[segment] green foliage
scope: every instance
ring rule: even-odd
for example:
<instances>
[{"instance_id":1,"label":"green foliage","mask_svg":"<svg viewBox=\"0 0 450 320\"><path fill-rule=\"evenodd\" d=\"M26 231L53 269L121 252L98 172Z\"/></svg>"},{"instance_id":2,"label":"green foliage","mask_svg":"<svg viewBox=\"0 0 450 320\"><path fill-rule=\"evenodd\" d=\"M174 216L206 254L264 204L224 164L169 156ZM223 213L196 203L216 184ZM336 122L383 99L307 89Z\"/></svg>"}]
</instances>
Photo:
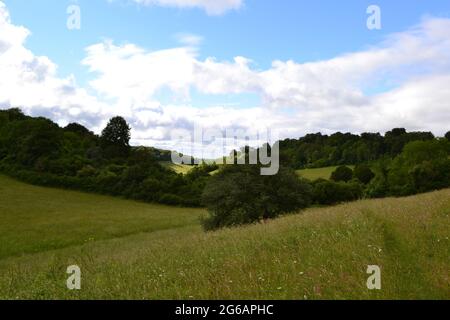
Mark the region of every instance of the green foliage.
<instances>
[{"instance_id":1,"label":"green foliage","mask_svg":"<svg viewBox=\"0 0 450 320\"><path fill-rule=\"evenodd\" d=\"M58 156L61 150L62 134L57 125L46 119L40 118L28 119L16 121L10 121L1 128L0 141L0 155L7 156L10 161L19 163L25 165L33 166L39 158L44 157L52 159Z\"/></svg>"},{"instance_id":2,"label":"green foliage","mask_svg":"<svg viewBox=\"0 0 450 320\"><path fill-rule=\"evenodd\" d=\"M108 144L124 146L125 147L129 146L130 134L130 128L128 124L124 118L118 116L109 120L108 124L102 132L101 139Z\"/></svg>"},{"instance_id":3,"label":"green foliage","mask_svg":"<svg viewBox=\"0 0 450 320\"><path fill-rule=\"evenodd\" d=\"M433 140L431 141L418 141L412 142L406 145L402 153L394 159L387 176L390 195L401 196L443 188L450 186L449 171L450 159L448 158L450 153L450 142L447 140Z\"/></svg>"},{"instance_id":4,"label":"green foliage","mask_svg":"<svg viewBox=\"0 0 450 320\"><path fill-rule=\"evenodd\" d=\"M118 117L111 118L105 128L102 132L101 137L102 146L107 157L123 157L128 155L129 148L130 132L131 128L130 127L124 118L117 116Z\"/></svg>"},{"instance_id":5,"label":"green foliage","mask_svg":"<svg viewBox=\"0 0 450 320\"><path fill-rule=\"evenodd\" d=\"M331 175L330 179L336 182L347 182L351 180L353 176L353 170L350 168L346 166L339 166Z\"/></svg>"},{"instance_id":6,"label":"green foliage","mask_svg":"<svg viewBox=\"0 0 450 320\"><path fill-rule=\"evenodd\" d=\"M90 165L87 165L85 166L77 172L77 176L82 178L87 177L92 177L96 175L97 173L96 169Z\"/></svg>"},{"instance_id":7,"label":"green foliage","mask_svg":"<svg viewBox=\"0 0 450 320\"><path fill-rule=\"evenodd\" d=\"M17 109L0 111L0 170L10 175L33 184L60 187L120 196L150 202L159 202L176 205L199 206L202 192L210 171L216 168L212 166L201 166L191 174L185 177L161 166L158 161L169 157L171 152L142 147L134 148L129 146L129 127L123 118L117 117L110 120L101 137L97 136L82 125L73 122L63 129L48 119L27 117Z\"/></svg>"},{"instance_id":8,"label":"green foliage","mask_svg":"<svg viewBox=\"0 0 450 320\"><path fill-rule=\"evenodd\" d=\"M445 138L450 141L450 131L449 131L445 134Z\"/></svg>"},{"instance_id":9,"label":"green foliage","mask_svg":"<svg viewBox=\"0 0 450 320\"><path fill-rule=\"evenodd\" d=\"M426 141L435 139L431 132L407 132L402 128L398 128L390 131L383 136L378 133L364 133L360 135L356 135L348 133L336 133L329 136L320 133L314 134L309 134L299 139L287 139L280 142L280 159L282 164L290 166L297 169L312 168L317 168L347 164L356 165L375 161L386 156L391 157L397 156L403 149L406 144L412 141Z\"/></svg>"},{"instance_id":10,"label":"green foliage","mask_svg":"<svg viewBox=\"0 0 450 320\"><path fill-rule=\"evenodd\" d=\"M282 167L277 175L271 176L262 176L260 172L260 166L254 165L230 165L224 167L209 180L203 194L202 201L207 207L210 216L203 220L203 225L206 230L210 230L257 222L263 219L269 219L307 207L310 203L311 189L308 183L298 178L293 170Z\"/></svg>"},{"instance_id":11,"label":"green foliage","mask_svg":"<svg viewBox=\"0 0 450 320\"><path fill-rule=\"evenodd\" d=\"M209 184L211 173L219 170L216 164L193 165L182 174L178 174L167 165L160 165L171 158L171 152L147 147L129 147L130 127L122 117L112 118L99 137L80 124L72 123L63 128L45 118L35 118L24 115L19 109L0 110L0 170L10 175L31 183L107 194L145 201L187 206L200 206L203 191L209 207L213 208L213 216L206 220L213 228L266 219L307 205L306 185L285 170L275 178L260 177L257 166L245 167L226 166L212 179L214 184ZM312 167L333 164L341 164L332 175L332 180L350 183L334 183L315 182L315 204L331 204L360 198L362 189L365 197L403 196L450 186L449 169L450 141L446 139L437 139L429 132L408 132L404 129L398 128L386 133L384 137L376 133L364 133L360 136L338 133L328 136L320 134L310 134L298 140L286 140L280 142L282 162L295 167ZM235 157L248 155L250 148L246 147L239 152L232 152ZM359 163L354 172L342 163ZM242 180L229 187L216 187L213 185L224 186L238 178ZM221 196L223 200L213 197L214 192ZM322 173L332 169L320 168ZM302 196L296 199L299 189ZM259 194L255 199L249 194ZM360 183L350 182L352 178ZM372 170L364 163L369 163Z\"/></svg>"},{"instance_id":12,"label":"green foliage","mask_svg":"<svg viewBox=\"0 0 450 320\"><path fill-rule=\"evenodd\" d=\"M358 180L362 183L366 185L367 184L375 177L375 173L371 170L369 166L365 165L361 164L363 165L357 165L354 170L353 173L353 178L357 179Z\"/></svg>"},{"instance_id":13,"label":"green foliage","mask_svg":"<svg viewBox=\"0 0 450 320\"><path fill-rule=\"evenodd\" d=\"M389 187L388 183L387 178L389 171L389 167L390 163L386 160L381 160L377 162L377 163L375 176L366 187L365 192L365 196L368 198L381 198L387 196L389 193Z\"/></svg>"},{"instance_id":14,"label":"green foliage","mask_svg":"<svg viewBox=\"0 0 450 320\"><path fill-rule=\"evenodd\" d=\"M14 121L19 121L24 120L27 118L22 111L18 108L13 108L6 110L2 110L1 113L5 116L6 120L11 122Z\"/></svg>"},{"instance_id":15,"label":"green foliage","mask_svg":"<svg viewBox=\"0 0 450 320\"><path fill-rule=\"evenodd\" d=\"M353 201L362 198L363 192L362 186L356 182L347 183L343 182L337 182L320 179L313 183L313 199L314 203L321 205L331 205L340 203L345 202Z\"/></svg>"},{"instance_id":16,"label":"green foliage","mask_svg":"<svg viewBox=\"0 0 450 320\"><path fill-rule=\"evenodd\" d=\"M77 123L70 123L63 129L66 131L75 133L81 135L93 135L93 133L85 127Z\"/></svg>"},{"instance_id":17,"label":"green foliage","mask_svg":"<svg viewBox=\"0 0 450 320\"><path fill-rule=\"evenodd\" d=\"M409 172L412 177L412 182L415 188L415 193L421 193L426 192L432 190L438 190L444 188L450 187L450 159L439 159L437 160L429 161L425 161L420 164L413 167Z\"/></svg>"}]
</instances>

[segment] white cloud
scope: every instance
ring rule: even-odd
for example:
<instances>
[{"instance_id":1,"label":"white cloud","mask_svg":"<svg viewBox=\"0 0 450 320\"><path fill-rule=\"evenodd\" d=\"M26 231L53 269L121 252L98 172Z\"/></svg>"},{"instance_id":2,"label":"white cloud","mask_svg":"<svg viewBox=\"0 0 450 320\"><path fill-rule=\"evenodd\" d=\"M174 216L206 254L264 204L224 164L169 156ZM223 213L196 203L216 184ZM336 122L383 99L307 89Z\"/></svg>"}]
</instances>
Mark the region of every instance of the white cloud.
<instances>
[{"instance_id":1,"label":"white cloud","mask_svg":"<svg viewBox=\"0 0 450 320\"><path fill-rule=\"evenodd\" d=\"M171 91L181 95L188 95L189 85L192 79L195 51L190 48L177 48L152 52L148 52L143 49L131 44L122 46L116 46L110 42L93 45L87 48L87 57L83 60L83 64L89 67L90 71L98 73L98 77L90 83L94 89L110 98L117 98L128 104L144 103L164 87L168 87Z\"/></svg>"},{"instance_id":2,"label":"white cloud","mask_svg":"<svg viewBox=\"0 0 450 320\"><path fill-rule=\"evenodd\" d=\"M30 33L26 28L13 25L10 20L9 14L4 3L0 2L0 107L21 107L25 112L47 116L55 119L62 124L72 121L79 120L85 124L95 128L99 124L106 105L101 103L95 97L88 95L85 89L77 87L74 77L62 78L57 77L57 66L45 56L36 56L23 45Z\"/></svg>"},{"instance_id":3,"label":"white cloud","mask_svg":"<svg viewBox=\"0 0 450 320\"><path fill-rule=\"evenodd\" d=\"M230 61L219 61L212 57L199 60L199 38L189 34L177 35L184 46L152 52L135 44L115 45L111 40L86 47L86 56L82 63L93 73L90 87L97 95L90 95L86 89L78 86L74 77L62 78L57 76L57 66L46 57L35 55L23 45L30 32L25 28L12 24L4 4L0 2L0 107L17 106L34 115L47 116L62 124L76 120L98 132L110 116L117 115L125 116L133 126L132 142L163 147L178 147L170 139L171 132L182 129L192 130L196 124L209 128L269 128L282 131L282 137L297 137L309 132L344 132L384 131L400 126L413 130L427 130L439 134L446 133L450 120L450 19L429 18L410 30L392 35L382 43L370 48L323 61L304 63L292 61L274 61L271 67L265 70L256 69L256 62L239 56ZM213 95L251 93L261 97L261 105L247 109L216 106L197 109L190 98L193 88L200 93ZM176 99L170 103L160 101L160 94L172 94Z\"/></svg>"},{"instance_id":4,"label":"white cloud","mask_svg":"<svg viewBox=\"0 0 450 320\"><path fill-rule=\"evenodd\" d=\"M242 0L132 0L138 4L149 5L155 5L171 7L184 8L199 8L204 10L210 15L220 15L230 10L235 10L239 9L242 5L244 1Z\"/></svg>"},{"instance_id":5,"label":"white cloud","mask_svg":"<svg viewBox=\"0 0 450 320\"><path fill-rule=\"evenodd\" d=\"M190 47L196 47L200 45L203 41L204 40L203 37L195 34L187 33L179 33L175 35L175 37L182 45Z\"/></svg>"},{"instance_id":6,"label":"white cloud","mask_svg":"<svg viewBox=\"0 0 450 320\"><path fill-rule=\"evenodd\" d=\"M111 43L98 44L87 49L87 56L83 63L98 74L91 84L97 90L105 95L126 101L128 105L140 106L153 99L158 90L167 89L189 102L189 91L193 88L204 94L222 94L257 93L263 100L262 109L271 115L286 107L291 107L300 118L294 127L306 126L312 130L344 130L359 131L369 128L373 130L386 130L401 123L416 128L426 128L441 133L444 128L434 124L418 126L419 121L414 121L415 110L422 108L423 112L430 113L447 99L448 90L438 88L433 79L447 80L450 73L450 35L445 31L450 29L450 19L427 19L414 28L391 36L379 45L362 51L343 55L329 60L301 64L294 61L275 61L269 70L259 70L252 68L253 62L245 57L237 57L230 62L209 58L199 61L196 49L191 46L151 52L133 45L116 46ZM388 85L395 89L378 95L369 95L364 92ZM410 99L394 97L409 91L421 93L412 104ZM406 117L391 117L398 109L411 115L404 121L398 121ZM386 115L385 122L370 122L371 116L367 112L382 117ZM366 121L359 121L361 113ZM423 90L416 90L418 85Z\"/></svg>"}]
</instances>

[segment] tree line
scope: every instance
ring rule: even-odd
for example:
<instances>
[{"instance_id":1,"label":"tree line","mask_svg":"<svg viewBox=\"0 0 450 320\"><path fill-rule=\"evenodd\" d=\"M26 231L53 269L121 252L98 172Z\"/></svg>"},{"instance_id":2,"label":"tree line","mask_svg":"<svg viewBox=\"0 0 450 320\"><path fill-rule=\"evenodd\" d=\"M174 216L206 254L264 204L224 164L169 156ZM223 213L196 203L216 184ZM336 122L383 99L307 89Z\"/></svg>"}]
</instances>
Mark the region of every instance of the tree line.
<instances>
[{"instance_id":1,"label":"tree line","mask_svg":"<svg viewBox=\"0 0 450 320\"><path fill-rule=\"evenodd\" d=\"M133 147L129 146L130 134L130 127L122 117L113 117L99 136L80 124L72 123L62 128L47 118L25 116L20 109L0 110L0 171L30 183L41 185L67 188L112 195L150 202L155 202L172 205L193 206L201 206L201 195L210 172L218 168L212 165L198 166L187 175L182 175L162 166L159 161L168 161L172 152L144 147Z\"/></svg>"},{"instance_id":2,"label":"tree line","mask_svg":"<svg viewBox=\"0 0 450 320\"><path fill-rule=\"evenodd\" d=\"M392 158L401 153L405 145L413 141L430 141L436 138L431 132L408 132L403 128L396 128L383 135L379 133L363 133L359 135L338 132L331 135L324 135L320 133L313 134L309 134L299 139L287 139L280 142L280 154L281 162L286 165L297 169L310 168L318 168L330 166L345 165L354 165L374 161L384 157L387 158Z\"/></svg>"},{"instance_id":3,"label":"tree line","mask_svg":"<svg viewBox=\"0 0 450 320\"><path fill-rule=\"evenodd\" d=\"M202 221L204 228L210 230L270 219L311 206L330 205L365 198L375 198L391 196L403 196L450 187L450 131L441 139L428 132L409 132L401 128L391 130L383 136L378 133L364 133L360 135L337 133L332 135L310 134L302 138L279 141L281 166L279 173L273 176L260 176L261 165L227 165L219 167L215 164L194 165L186 175L179 174L161 165L160 161L170 161L172 152L149 147L130 147L130 127L122 117L113 117L99 136L80 124L72 123L62 128L47 118L26 116L19 108L0 111L0 171L23 181L39 185L67 188L171 205L207 207L209 213ZM307 180L298 175L295 169L312 167L339 166L328 179ZM240 153L234 151L233 156L246 156L251 148L245 146Z\"/></svg>"}]
</instances>

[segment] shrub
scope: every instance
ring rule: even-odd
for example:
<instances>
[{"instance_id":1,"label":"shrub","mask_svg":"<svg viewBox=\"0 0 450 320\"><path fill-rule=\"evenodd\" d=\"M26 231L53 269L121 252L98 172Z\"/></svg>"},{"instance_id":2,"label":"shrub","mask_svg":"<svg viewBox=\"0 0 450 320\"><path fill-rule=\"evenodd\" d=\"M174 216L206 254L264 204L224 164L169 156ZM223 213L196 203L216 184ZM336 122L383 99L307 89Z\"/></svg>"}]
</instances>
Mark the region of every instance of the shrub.
<instances>
[{"instance_id":1,"label":"shrub","mask_svg":"<svg viewBox=\"0 0 450 320\"><path fill-rule=\"evenodd\" d=\"M259 165L229 165L222 168L217 174L210 178L203 193L202 202L208 207L209 216L202 221L204 229L210 230L257 222L263 219L269 219L307 207L311 200L311 186L304 180L299 179L293 170L282 167L276 176L261 176Z\"/></svg>"},{"instance_id":2,"label":"shrub","mask_svg":"<svg viewBox=\"0 0 450 320\"><path fill-rule=\"evenodd\" d=\"M357 179L358 180L362 183L366 185L366 184L370 183L370 182L375 176L374 172L366 165L357 165L353 173L353 178Z\"/></svg>"},{"instance_id":3,"label":"shrub","mask_svg":"<svg viewBox=\"0 0 450 320\"><path fill-rule=\"evenodd\" d=\"M415 166L410 172L412 179L416 192L425 192L445 188L450 187L450 160L446 159L441 159L443 160L427 161Z\"/></svg>"},{"instance_id":4,"label":"shrub","mask_svg":"<svg viewBox=\"0 0 450 320\"><path fill-rule=\"evenodd\" d=\"M356 182L347 183L341 182L335 182L321 179L313 182L313 199L314 203L321 205L331 205L343 202L347 202L356 200L361 198L363 194L363 190L360 184Z\"/></svg>"},{"instance_id":5,"label":"shrub","mask_svg":"<svg viewBox=\"0 0 450 320\"><path fill-rule=\"evenodd\" d=\"M347 182L351 180L353 176L353 170L346 166L339 166L331 175L330 179L336 182Z\"/></svg>"},{"instance_id":6,"label":"shrub","mask_svg":"<svg viewBox=\"0 0 450 320\"><path fill-rule=\"evenodd\" d=\"M77 172L77 177L83 178L86 177L91 177L95 176L97 172L95 168L90 165L87 165L85 166Z\"/></svg>"},{"instance_id":7,"label":"shrub","mask_svg":"<svg viewBox=\"0 0 450 320\"><path fill-rule=\"evenodd\" d=\"M368 198L381 198L387 196L389 193L389 187L386 176L380 173L375 176L367 186L365 192L365 196Z\"/></svg>"},{"instance_id":8,"label":"shrub","mask_svg":"<svg viewBox=\"0 0 450 320\"><path fill-rule=\"evenodd\" d=\"M430 141L418 141L412 142L406 145L402 153L394 159L388 175L389 195L398 196L405 196L446 187L448 186L448 157L450 150L450 142L446 140L434 140Z\"/></svg>"},{"instance_id":9,"label":"shrub","mask_svg":"<svg viewBox=\"0 0 450 320\"><path fill-rule=\"evenodd\" d=\"M179 205L183 203L183 202L182 198L176 195L172 194L164 194L159 198L159 202L163 204L170 205Z\"/></svg>"}]
</instances>

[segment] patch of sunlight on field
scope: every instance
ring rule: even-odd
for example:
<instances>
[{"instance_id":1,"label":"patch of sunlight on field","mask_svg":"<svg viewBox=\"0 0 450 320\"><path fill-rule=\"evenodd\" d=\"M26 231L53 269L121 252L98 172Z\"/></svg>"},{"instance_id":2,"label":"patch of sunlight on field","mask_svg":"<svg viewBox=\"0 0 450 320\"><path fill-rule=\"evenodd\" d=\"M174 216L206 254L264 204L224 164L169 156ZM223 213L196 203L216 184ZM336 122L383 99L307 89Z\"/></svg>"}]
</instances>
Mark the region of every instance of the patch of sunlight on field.
<instances>
[{"instance_id":1,"label":"patch of sunlight on field","mask_svg":"<svg viewBox=\"0 0 450 320\"><path fill-rule=\"evenodd\" d=\"M305 169L297 170L296 173L304 178L308 179L309 180L314 180L322 178L323 179L330 179L332 173L336 170L337 166L333 166L329 167L319 168L309 169ZM355 166L347 166L353 170Z\"/></svg>"},{"instance_id":2,"label":"patch of sunlight on field","mask_svg":"<svg viewBox=\"0 0 450 320\"><path fill-rule=\"evenodd\" d=\"M311 209L262 224L207 233L202 232L194 219L202 210L186 212L178 208L158 208L154 206L95 196L91 202L82 195L59 191L40 190L2 178L2 193L9 187L19 193L12 202L3 196L0 202L2 209L9 206L12 217L6 218L2 212L1 236L5 230L9 233L9 245L2 247L14 246L14 239L23 245L28 243L30 233L33 241L45 242L50 238L62 240L50 232L29 233L37 226L46 230L56 230L63 224L64 229L59 231L70 238L89 227L90 235L104 234L109 227L117 232L117 237L74 244L70 247L54 250L42 247L42 252L0 258L0 299L434 299L450 299L449 261L450 249L450 189L406 198L358 201L333 207ZM74 292L65 289L66 267L75 264L81 267L82 273L82 290ZM366 286L368 265L379 265L382 271L382 290L369 291ZM144 233L131 221L134 217L140 226L146 221L160 226L158 231ZM112 218L106 213L120 205L128 211L115 213ZM84 221L85 217L94 216L99 209L103 218ZM138 232L127 236L121 235L122 228ZM97 209L84 213L89 206L79 203L87 201ZM167 228L166 214L175 225ZM145 220L147 215L155 217L153 221ZM16 253L24 250L20 246L15 248ZM40 209L33 211L34 201ZM45 215L41 213L43 208L48 208ZM31 203L25 205L20 197ZM85 239L86 234L75 239Z\"/></svg>"},{"instance_id":3,"label":"patch of sunlight on field","mask_svg":"<svg viewBox=\"0 0 450 320\"><path fill-rule=\"evenodd\" d=\"M187 174L193 167L193 166L182 164L176 164L168 161L167 161L160 162L161 165L174 171L177 173L182 174Z\"/></svg>"}]
</instances>

